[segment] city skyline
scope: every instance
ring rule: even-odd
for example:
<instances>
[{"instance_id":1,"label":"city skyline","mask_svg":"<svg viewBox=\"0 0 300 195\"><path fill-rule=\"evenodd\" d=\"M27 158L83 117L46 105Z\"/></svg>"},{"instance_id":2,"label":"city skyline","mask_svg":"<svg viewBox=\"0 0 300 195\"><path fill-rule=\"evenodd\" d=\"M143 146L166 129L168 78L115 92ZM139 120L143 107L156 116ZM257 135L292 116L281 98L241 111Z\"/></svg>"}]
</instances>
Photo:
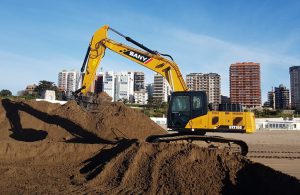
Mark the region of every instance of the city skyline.
<instances>
[{"instance_id":1,"label":"city skyline","mask_svg":"<svg viewBox=\"0 0 300 195\"><path fill-rule=\"evenodd\" d=\"M267 93L271 86L282 84L290 88L288 68L300 64L299 39L300 27L299 21L300 15L298 9L300 2L296 1L241 1L237 2L229 1L224 2L198 1L177 1L167 2L154 1L153 3L161 6L150 6L145 2L136 1L126 2L113 1L107 2L98 2L64 1L59 4L29 0L25 2L13 1L3 2L0 11L0 19L2 26L0 33L0 63L2 70L2 74L0 78L0 89L9 89L14 93L25 88L27 84L37 83L41 80L56 81L56 73L63 69L80 69L89 41L94 31L106 24L127 35L154 50L172 55L184 76L191 72L216 73L220 74L222 95L229 96L229 65L238 62L256 62L261 64L262 102L267 100ZM144 71L148 78L155 73L108 51L101 65L102 69L116 71L129 70ZM126 44L124 40L109 34L111 38Z\"/></svg>"},{"instance_id":2,"label":"city skyline","mask_svg":"<svg viewBox=\"0 0 300 195\"><path fill-rule=\"evenodd\" d=\"M102 72L97 72L94 83L93 82L92 87L96 87L94 86L97 80L97 76L102 75L102 77L104 73L110 73L112 72L117 73L134 72L145 73L142 71L137 71L133 70L127 71L125 70L121 71L117 71L110 70ZM145 85L152 84L155 82L155 75L157 75L157 73L153 72L153 73L150 80L147 78L147 75L143 76L145 77ZM184 79L188 85L189 81L186 80L189 75L194 74L204 74L202 75L217 74L218 76L218 73L214 73L210 72L211 73L195 72L190 72L192 73L187 73L187 75L185 75ZM261 105L262 107L264 104L264 103L268 102L268 95L269 91L267 91L267 94L261 94L261 97L266 96L266 100L260 99L262 100ZM20 92L24 90L27 86L32 85L37 85L38 83L38 82L36 83L28 83L26 84L24 89L21 89L16 92L16 95ZM64 69L63 70L59 72L59 74L62 72L77 72L79 73L81 71L74 69L69 70L71 71ZM52 82L58 87L60 88L59 80L59 76L57 81L57 78L56 81L50 81ZM230 98L230 94L226 95L225 96ZM220 98L225 95L221 93ZM222 83L222 79L220 78L219 78L221 83ZM272 90L274 87L275 86L271 86ZM223 91L222 88L219 90ZM278 85L283 85L282 83ZM242 62L245 63L249 63L247 62ZM227 87L230 88L230 86ZM10 90L9 88L8 90ZM75 91L74 89L73 91ZM288 88L289 90L289 87Z\"/></svg>"}]
</instances>

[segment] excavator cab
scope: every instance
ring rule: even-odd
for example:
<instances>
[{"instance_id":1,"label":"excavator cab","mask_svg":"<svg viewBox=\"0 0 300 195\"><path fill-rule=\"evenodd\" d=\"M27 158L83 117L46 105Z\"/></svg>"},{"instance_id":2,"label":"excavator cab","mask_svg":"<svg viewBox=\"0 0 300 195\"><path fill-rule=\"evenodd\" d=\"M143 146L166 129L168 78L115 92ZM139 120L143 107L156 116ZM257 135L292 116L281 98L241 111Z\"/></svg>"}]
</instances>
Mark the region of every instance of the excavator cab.
<instances>
[{"instance_id":1,"label":"excavator cab","mask_svg":"<svg viewBox=\"0 0 300 195\"><path fill-rule=\"evenodd\" d=\"M207 96L205 92L203 91L188 91L184 92L173 92L172 94L169 102L167 126L170 129L177 131L181 131L186 130L187 123L188 124L191 120L192 119L201 116L206 115L208 111L208 105Z\"/></svg>"}]
</instances>

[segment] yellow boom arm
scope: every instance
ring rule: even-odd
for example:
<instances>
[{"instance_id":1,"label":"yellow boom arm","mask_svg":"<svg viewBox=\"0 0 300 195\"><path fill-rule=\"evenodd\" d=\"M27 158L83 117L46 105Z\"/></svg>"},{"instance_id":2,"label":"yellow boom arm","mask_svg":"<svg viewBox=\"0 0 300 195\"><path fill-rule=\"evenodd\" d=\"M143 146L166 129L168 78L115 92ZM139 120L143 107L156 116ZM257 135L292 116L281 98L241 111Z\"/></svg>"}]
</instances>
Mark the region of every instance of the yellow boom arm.
<instances>
[{"instance_id":1,"label":"yellow boom arm","mask_svg":"<svg viewBox=\"0 0 300 195\"><path fill-rule=\"evenodd\" d=\"M168 82L174 91L189 91L184 81L181 73L176 63L171 60L169 60L162 56L163 54L151 50L130 38L125 36L106 25L96 31L93 36L90 43L83 66L81 70L83 72L85 68L85 71L82 82L82 86L78 92L85 94L90 91L91 85L94 81L97 70L101 60L103 58L106 48L107 48L125 57L156 72L164 77ZM141 50L133 48L123 44L119 43L108 38L108 30L111 30L118 34L122 36L128 41L132 42L146 51Z\"/></svg>"}]
</instances>

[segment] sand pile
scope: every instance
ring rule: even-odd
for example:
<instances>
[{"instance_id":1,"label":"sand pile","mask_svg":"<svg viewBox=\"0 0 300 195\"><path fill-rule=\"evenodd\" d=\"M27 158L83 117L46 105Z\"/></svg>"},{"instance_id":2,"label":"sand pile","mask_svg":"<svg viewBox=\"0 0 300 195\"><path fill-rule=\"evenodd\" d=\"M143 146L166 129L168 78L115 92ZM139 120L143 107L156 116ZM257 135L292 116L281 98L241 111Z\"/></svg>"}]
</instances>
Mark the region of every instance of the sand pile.
<instances>
[{"instance_id":1,"label":"sand pile","mask_svg":"<svg viewBox=\"0 0 300 195\"><path fill-rule=\"evenodd\" d=\"M79 170L80 174L71 176L72 184L81 188L82 192L106 194L294 194L300 190L299 182L294 178L290 177L259 164L254 164L239 155L229 155L223 152L204 149L192 144L167 144L163 143L157 144L141 143L131 140L119 144L112 148L105 148L92 157L84 161Z\"/></svg>"},{"instance_id":2,"label":"sand pile","mask_svg":"<svg viewBox=\"0 0 300 195\"><path fill-rule=\"evenodd\" d=\"M80 106L74 101L70 101L66 104L62 106L58 104L53 104L45 102L27 101L12 101L7 99L3 99L0 104L0 112L1 110L0 121L1 126L0 139L4 139L9 136L22 141L32 141L46 139L56 141L66 140L70 142L101 143L113 143L116 141L124 139L138 139L143 140L150 135L155 134L162 134L166 132L163 129L138 110L130 109L120 102L113 103L101 100L106 96L101 94L96 105L93 110L89 111Z\"/></svg>"},{"instance_id":3,"label":"sand pile","mask_svg":"<svg viewBox=\"0 0 300 195\"><path fill-rule=\"evenodd\" d=\"M254 163L239 155L230 155L222 151L204 149L192 144L168 144L164 143L152 144L143 142L148 135L166 133L162 129L139 111L131 109L118 102L114 103L102 100L108 97L102 94L94 101L92 108L86 109L78 105L75 101L71 101L64 105L52 104L46 102L24 101L0 100L0 188L3 194L45 193L62 194L162 194L299 194L300 190L299 180L271 169L260 164Z\"/></svg>"},{"instance_id":4,"label":"sand pile","mask_svg":"<svg viewBox=\"0 0 300 195\"><path fill-rule=\"evenodd\" d=\"M150 135L155 134L162 134L166 132L163 129L138 110L131 109L127 107L121 102L103 102L98 104L91 110L87 112L86 110L81 107L74 101L70 101L65 105L55 111L53 114L63 116L67 119L81 125L82 128L90 132L95 134L104 141L115 141L123 139L138 139L143 140Z\"/></svg>"}]
</instances>

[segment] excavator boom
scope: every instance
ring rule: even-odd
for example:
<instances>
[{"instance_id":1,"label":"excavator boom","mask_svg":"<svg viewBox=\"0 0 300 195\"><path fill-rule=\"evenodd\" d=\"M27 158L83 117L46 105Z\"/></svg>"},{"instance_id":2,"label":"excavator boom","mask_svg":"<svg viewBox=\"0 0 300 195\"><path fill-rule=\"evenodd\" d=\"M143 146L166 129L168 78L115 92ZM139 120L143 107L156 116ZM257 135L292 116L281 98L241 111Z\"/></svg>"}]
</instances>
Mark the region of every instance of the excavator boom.
<instances>
[{"instance_id":1,"label":"excavator boom","mask_svg":"<svg viewBox=\"0 0 300 195\"><path fill-rule=\"evenodd\" d=\"M79 91L83 94L86 94L90 89L91 85L95 78L96 70L97 70L101 60L103 57L107 48L127 58L156 72L164 77L168 82L173 90L174 91L189 91L185 83L181 73L176 63L171 60L169 60L164 57L156 51L151 50L143 45L134 40L129 37L125 36L113 29L112 29L106 25L96 31L91 39L89 47L87 51L86 57L81 71L86 73L83 75L82 87ZM143 49L141 50L119 43L108 38L108 30L111 30L119 35L123 37L128 41L134 44Z\"/></svg>"}]
</instances>

